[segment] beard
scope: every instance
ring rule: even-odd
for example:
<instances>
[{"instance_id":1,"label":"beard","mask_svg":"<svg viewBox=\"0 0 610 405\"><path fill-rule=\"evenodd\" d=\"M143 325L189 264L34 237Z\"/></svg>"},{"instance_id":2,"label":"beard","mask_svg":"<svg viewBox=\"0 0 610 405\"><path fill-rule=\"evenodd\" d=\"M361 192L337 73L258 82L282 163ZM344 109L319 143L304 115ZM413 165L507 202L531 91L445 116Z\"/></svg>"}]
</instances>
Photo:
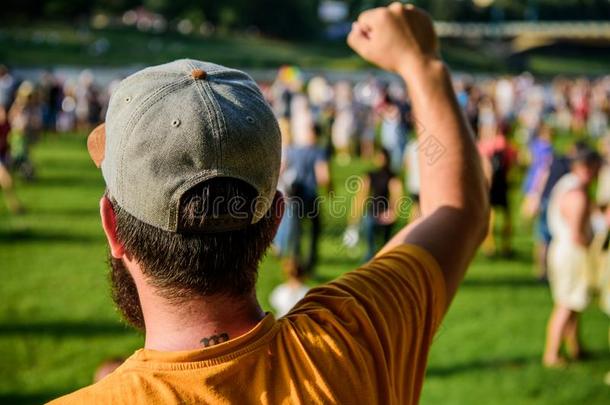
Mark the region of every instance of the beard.
<instances>
[{"instance_id":1,"label":"beard","mask_svg":"<svg viewBox=\"0 0 610 405\"><path fill-rule=\"evenodd\" d=\"M121 259L116 259L109 254L109 264L111 268L110 274L111 290L113 300L121 313L125 321L132 326L144 332L145 326L144 319L137 289L134 280Z\"/></svg>"}]
</instances>

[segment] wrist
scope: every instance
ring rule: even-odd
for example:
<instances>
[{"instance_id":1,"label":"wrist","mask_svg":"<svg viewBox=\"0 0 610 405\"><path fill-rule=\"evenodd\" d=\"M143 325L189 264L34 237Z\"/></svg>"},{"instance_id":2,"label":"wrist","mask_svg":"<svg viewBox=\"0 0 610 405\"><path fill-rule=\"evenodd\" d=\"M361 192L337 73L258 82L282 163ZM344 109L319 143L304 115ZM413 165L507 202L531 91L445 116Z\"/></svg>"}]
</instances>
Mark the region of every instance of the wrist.
<instances>
[{"instance_id":1,"label":"wrist","mask_svg":"<svg viewBox=\"0 0 610 405\"><path fill-rule=\"evenodd\" d=\"M420 84L425 80L439 78L446 74L446 67L443 61L438 56L420 56L416 58L410 57L405 57L400 63L397 72L409 87Z\"/></svg>"}]
</instances>

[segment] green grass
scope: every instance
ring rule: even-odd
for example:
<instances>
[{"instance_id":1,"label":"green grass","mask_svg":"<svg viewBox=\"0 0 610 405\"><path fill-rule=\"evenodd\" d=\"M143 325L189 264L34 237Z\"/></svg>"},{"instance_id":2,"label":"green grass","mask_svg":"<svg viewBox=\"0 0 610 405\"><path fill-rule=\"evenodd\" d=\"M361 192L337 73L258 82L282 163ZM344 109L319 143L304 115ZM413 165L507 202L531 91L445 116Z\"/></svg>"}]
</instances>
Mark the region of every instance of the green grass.
<instances>
[{"instance_id":1,"label":"green grass","mask_svg":"<svg viewBox=\"0 0 610 405\"><path fill-rule=\"evenodd\" d=\"M543 75L554 75L558 74L569 75L580 75L584 74L597 75L606 75L610 70L610 58L607 53L602 51L596 58L561 57L556 55L552 56L548 55L532 55L529 59L529 66L530 70Z\"/></svg>"},{"instance_id":2,"label":"green grass","mask_svg":"<svg viewBox=\"0 0 610 405\"><path fill-rule=\"evenodd\" d=\"M367 69L372 67L353 53L343 41L294 42L243 34L223 34L205 38L193 35L184 36L174 32L158 34L127 28L90 29L86 25L76 26L59 23L49 24L35 23L20 26L12 25L0 27L0 63L9 63L15 66L45 67L64 66L86 66L122 67L126 65L148 65L164 63L181 58L192 58L206 60L226 65L247 68L269 68L274 69L283 64L293 64L304 68L352 70ZM444 58L453 69L466 72L493 73L520 73L525 69L536 75L550 76L556 74L581 75L597 75L607 73L610 69L610 58L604 56L608 50L608 46L590 49L585 53L570 51L558 44L551 53L548 49L532 49L518 58L521 62L510 61L506 50L500 53L497 48L504 49L509 45L495 41L482 41L474 42L462 39L443 39L441 48ZM103 42L108 46L104 52L95 52L96 46Z\"/></svg>"},{"instance_id":3,"label":"green grass","mask_svg":"<svg viewBox=\"0 0 610 405\"><path fill-rule=\"evenodd\" d=\"M0 202L0 376L0 403L39 403L90 383L93 371L100 362L108 357L128 355L142 344L142 336L124 326L113 308L107 287L106 248L98 217L98 201L104 187L101 176L87 158L84 136L47 137L35 147L33 157L39 169L39 180L32 184L18 183L18 194L27 205L28 213L18 217L9 216ZM602 384L603 374L610 369L610 358L607 341L608 319L595 308L588 309L583 318L583 339L593 358L562 371L547 371L540 364L546 322L551 306L548 288L533 281L530 258L532 247L530 231L519 226L515 242L517 257L511 261L477 258L433 344L422 400L422 404L607 404L610 389ZM341 248L340 239L345 221L327 217L321 252L320 279L331 279L356 266L362 250L350 254ZM261 268L258 292L265 308L270 309L266 298L273 286L282 280L275 258L268 257ZM366 165L357 163L347 168L336 168L338 194L344 194L343 181L349 175L362 172Z\"/></svg>"},{"instance_id":4,"label":"green grass","mask_svg":"<svg viewBox=\"0 0 610 405\"><path fill-rule=\"evenodd\" d=\"M195 58L233 66L240 66L254 68L274 68L283 64L294 64L304 67L355 68L365 67L366 63L356 56L343 42L335 43L298 43L246 35L226 35L207 38L195 36L186 36L175 33L156 34L140 32L132 29L108 29L100 30L78 29L65 25L9 27L0 28L0 61L9 62L14 65L25 66L48 66L65 65L88 66L123 66L127 64L158 64L181 58ZM108 49L103 53L96 53L93 46L99 41L107 41Z\"/></svg>"}]
</instances>

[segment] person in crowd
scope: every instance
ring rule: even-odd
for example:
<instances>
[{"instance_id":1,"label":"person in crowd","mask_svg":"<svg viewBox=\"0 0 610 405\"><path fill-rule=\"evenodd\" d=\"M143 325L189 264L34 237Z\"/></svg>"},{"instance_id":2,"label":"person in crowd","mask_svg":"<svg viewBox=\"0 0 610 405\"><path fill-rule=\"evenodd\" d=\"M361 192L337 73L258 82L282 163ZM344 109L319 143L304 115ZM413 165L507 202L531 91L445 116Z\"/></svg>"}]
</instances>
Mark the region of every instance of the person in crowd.
<instances>
[{"instance_id":1,"label":"person in crowd","mask_svg":"<svg viewBox=\"0 0 610 405\"><path fill-rule=\"evenodd\" d=\"M0 106L8 111L13 102L14 96L15 91L18 84L17 81L5 65L0 64Z\"/></svg>"},{"instance_id":2,"label":"person in crowd","mask_svg":"<svg viewBox=\"0 0 610 405\"><path fill-rule=\"evenodd\" d=\"M585 78L578 78L570 88L568 98L568 102L570 103L572 112L572 120L571 129L573 133L579 134L583 133L586 128L587 123L590 112L590 94L591 88L589 80Z\"/></svg>"},{"instance_id":3,"label":"person in crowd","mask_svg":"<svg viewBox=\"0 0 610 405\"><path fill-rule=\"evenodd\" d=\"M335 114L333 123L331 136L333 147L338 163L343 166L347 165L351 161L352 155L352 148L354 144L355 137L355 133L357 126L353 97L353 93L351 85L348 81L339 81L335 86Z\"/></svg>"},{"instance_id":4,"label":"person in crowd","mask_svg":"<svg viewBox=\"0 0 610 405\"><path fill-rule=\"evenodd\" d=\"M606 205L604 212L605 226L604 231L599 233L597 237L596 244L597 249L596 264L598 273L597 278L600 301L600 307L603 312L610 317L610 205ZM606 385L610 385L610 371L605 374L604 381ZM610 344L610 327L608 332L609 346Z\"/></svg>"},{"instance_id":5,"label":"person in crowd","mask_svg":"<svg viewBox=\"0 0 610 405\"><path fill-rule=\"evenodd\" d=\"M396 174L400 171L403 165L404 157L404 152L407 141L407 129L405 123L406 121L399 101L393 99L389 93L387 93L380 108L381 130L380 136L381 138L381 146L390 153L390 167Z\"/></svg>"},{"instance_id":6,"label":"person in crowd","mask_svg":"<svg viewBox=\"0 0 610 405\"><path fill-rule=\"evenodd\" d=\"M532 135L528 144L529 160L529 166L526 173L523 188L523 194L524 194L521 212L526 219L533 219L538 208L539 198L537 191L540 190L545 180L545 174L548 173L548 169L552 163L554 154L554 150L552 142L553 136L553 127L546 122L542 122Z\"/></svg>"},{"instance_id":7,"label":"person in crowd","mask_svg":"<svg viewBox=\"0 0 610 405\"><path fill-rule=\"evenodd\" d=\"M285 65L279 68L276 79L271 87L272 106L278 122L282 135L283 146L291 145L292 141L291 127L292 115L291 108L293 95L300 92L303 84L302 73L297 67Z\"/></svg>"},{"instance_id":8,"label":"person in crowd","mask_svg":"<svg viewBox=\"0 0 610 405\"><path fill-rule=\"evenodd\" d=\"M292 308L302 299L303 299L309 290L309 288L305 282L306 276L302 266L295 265L294 261L290 266L283 268L286 277L286 281L280 284L273 289L269 297L269 301L274 310L277 317L281 317L289 313Z\"/></svg>"},{"instance_id":9,"label":"person in crowd","mask_svg":"<svg viewBox=\"0 0 610 405\"><path fill-rule=\"evenodd\" d=\"M303 130L303 135L300 139L300 143L288 147L285 152L284 168L281 175L285 192L287 196L286 213L279 230L282 240L277 245L281 247L280 254L284 259L283 264L286 274L305 274L312 275L318 258L318 244L322 226L320 213L319 188L324 188L330 192L331 182L330 168L327 155L324 149L317 145L317 137L319 133L319 127L310 120L305 122L307 131ZM310 226L309 249L304 257L302 250L304 227L307 222ZM295 110L293 115L297 115L299 110ZM308 111L300 111L304 114L309 114Z\"/></svg>"},{"instance_id":10,"label":"person in crowd","mask_svg":"<svg viewBox=\"0 0 610 405\"><path fill-rule=\"evenodd\" d=\"M560 348L564 342L568 353L573 360L579 359L583 353L579 337L579 313L585 309L590 301L591 273L592 266L589 248L593 238L593 231L591 223L592 203L589 196L588 189L597 176L601 160L599 155L593 149L587 148L579 151L573 156L570 173L562 177L552 190L547 215L552 238L548 253L548 261L549 279L554 306L548 322L546 344L542 363L547 367L560 367L565 365L566 360L560 356Z\"/></svg>"},{"instance_id":11,"label":"person in crowd","mask_svg":"<svg viewBox=\"0 0 610 405\"><path fill-rule=\"evenodd\" d=\"M13 167L20 171L20 172L26 180L31 181L35 178L35 169L30 157L30 148L38 138L39 133L42 127L42 113L34 84L28 81L24 81L18 88L15 100L8 114L12 129L11 142L11 151Z\"/></svg>"},{"instance_id":12,"label":"person in crowd","mask_svg":"<svg viewBox=\"0 0 610 405\"><path fill-rule=\"evenodd\" d=\"M93 160L101 168L107 187L99 205L102 224L110 249L114 298L128 321L145 332L145 344L113 372L93 385L58 399L55 404L84 403L190 403L243 402L383 403L418 404L428 355L434 336L485 233L488 221L487 193L476 146L453 93L449 71L440 58L433 23L423 11L397 2L361 13L348 36L349 45L370 62L400 75L409 87L416 116L446 147L445 157L434 164L421 166L421 218L398 232L369 263L328 284L310 290L287 315L279 319L263 312L255 296L256 269L276 230L284 208L283 197L276 190L281 151L280 132L273 113L249 75L206 62L183 60L145 69L127 78L113 94L105 124L92 131L87 145ZM151 96L151 108L142 109L125 98ZM129 126L130 142L119 142ZM170 134L182 142L166 142ZM236 197L245 204L232 205Z\"/></svg>"},{"instance_id":13,"label":"person in crowd","mask_svg":"<svg viewBox=\"0 0 610 405\"><path fill-rule=\"evenodd\" d=\"M609 128L606 136L600 140L600 149L604 162L600 171L596 195L596 201L601 210L610 205L610 130Z\"/></svg>"},{"instance_id":14,"label":"person in crowd","mask_svg":"<svg viewBox=\"0 0 610 405\"><path fill-rule=\"evenodd\" d=\"M483 249L486 255L490 257L495 255L498 250L505 257L512 255L512 219L509 198L510 185L509 181L510 171L515 163L517 154L515 149L510 143L507 137L509 130L508 124L503 123L499 125L494 125L490 128L484 125L478 143L479 152L487 163L490 186L490 204L492 208L488 235L483 245ZM502 217L501 238L500 250L498 249L495 237L495 224L500 213Z\"/></svg>"},{"instance_id":15,"label":"person in crowd","mask_svg":"<svg viewBox=\"0 0 610 405\"><path fill-rule=\"evenodd\" d=\"M100 122L100 113L102 109L99 100L99 92L95 82L95 75L89 70L84 70L79 76L75 91L75 104L76 126L78 130L86 131L96 125Z\"/></svg>"},{"instance_id":16,"label":"person in crowd","mask_svg":"<svg viewBox=\"0 0 610 405\"><path fill-rule=\"evenodd\" d=\"M410 215L410 221L418 218L420 214L419 206L420 204L420 184L421 180L419 166L418 140L415 137L408 142L405 152L405 185L408 196L411 200Z\"/></svg>"},{"instance_id":17,"label":"person in crowd","mask_svg":"<svg viewBox=\"0 0 610 405\"><path fill-rule=\"evenodd\" d=\"M369 161L374 158L375 150L375 144L377 128L377 123L375 110L380 102L380 91L378 82L372 77L368 77L367 79L356 84L354 88L354 96L356 103L356 109L357 127L356 132L360 139L359 145L360 147L360 156L364 161Z\"/></svg>"},{"instance_id":18,"label":"person in crowd","mask_svg":"<svg viewBox=\"0 0 610 405\"><path fill-rule=\"evenodd\" d=\"M63 98L61 85L59 84L57 78L49 71L43 73L40 82L40 89L41 103L43 128L45 131L54 132L57 130L57 121L59 113L61 109L61 103Z\"/></svg>"},{"instance_id":19,"label":"person in crowd","mask_svg":"<svg viewBox=\"0 0 610 405\"><path fill-rule=\"evenodd\" d=\"M347 246L353 246L358 239L357 237L359 222L361 222L363 234L367 244L367 250L364 258L365 262L371 260L379 249L389 241L400 210L399 204L403 193L400 179L395 175L390 166L391 155L387 150L382 148L376 155L376 169L367 173L362 180L361 186L353 201L349 226L344 237ZM381 246L377 240L382 240Z\"/></svg>"},{"instance_id":20,"label":"person in crowd","mask_svg":"<svg viewBox=\"0 0 610 405\"><path fill-rule=\"evenodd\" d=\"M541 174L540 179L532 190L529 209L532 210L531 216L537 215L537 225L535 234L534 259L535 274L538 280L542 282L548 282L548 250L552 237L548 223L548 209L551 192L559 180L571 171L571 158L582 151L588 148L587 142L577 141L566 154L554 153L551 165Z\"/></svg>"},{"instance_id":21,"label":"person in crowd","mask_svg":"<svg viewBox=\"0 0 610 405\"><path fill-rule=\"evenodd\" d=\"M509 121L514 117L510 116L514 113L515 93L514 83L511 77L501 77L495 82L494 95L494 105L496 106L498 119L503 122Z\"/></svg>"},{"instance_id":22,"label":"person in crowd","mask_svg":"<svg viewBox=\"0 0 610 405\"><path fill-rule=\"evenodd\" d=\"M468 83L470 84L466 84L465 91L467 98L466 105L464 108L465 114L469 123L471 126L475 135L478 136L480 132L479 126L480 116L479 118L480 111L479 107L481 100L482 95L479 87L472 83Z\"/></svg>"},{"instance_id":23,"label":"person in crowd","mask_svg":"<svg viewBox=\"0 0 610 405\"><path fill-rule=\"evenodd\" d=\"M10 161L9 135L11 128L5 108L0 105L0 188L3 193L5 201L10 212L15 213L19 213L23 211L23 208L14 191L12 176L9 171Z\"/></svg>"}]
</instances>

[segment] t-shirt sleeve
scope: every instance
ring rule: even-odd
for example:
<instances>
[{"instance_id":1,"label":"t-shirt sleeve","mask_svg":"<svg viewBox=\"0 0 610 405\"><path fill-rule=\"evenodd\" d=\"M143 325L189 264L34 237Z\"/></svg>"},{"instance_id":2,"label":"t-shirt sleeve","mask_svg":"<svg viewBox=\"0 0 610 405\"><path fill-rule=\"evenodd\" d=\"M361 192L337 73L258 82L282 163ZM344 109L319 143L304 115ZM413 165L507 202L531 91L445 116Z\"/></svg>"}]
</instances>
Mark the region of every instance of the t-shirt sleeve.
<instances>
[{"instance_id":1,"label":"t-shirt sleeve","mask_svg":"<svg viewBox=\"0 0 610 405\"><path fill-rule=\"evenodd\" d=\"M323 148L318 147L317 149L316 147L314 158L315 163L323 162L327 162L328 161L328 157L327 154Z\"/></svg>"},{"instance_id":2,"label":"t-shirt sleeve","mask_svg":"<svg viewBox=\"0 0 610 405\"><path fill-rule=\"evenodd\" d=\"M394 384L399 399L403 390L418 389L424 376L429 347L446 310L446 291L443 276L435 259L424 249L411 245L402 245L376 258L354 271L347 273L335 281L311 290L306 296L291 312L289 316L307 312L310 317L328 322L329 315L357 341L359 346L372 353L377 371L387 373Z\"/></svg>"}]
</instances>

